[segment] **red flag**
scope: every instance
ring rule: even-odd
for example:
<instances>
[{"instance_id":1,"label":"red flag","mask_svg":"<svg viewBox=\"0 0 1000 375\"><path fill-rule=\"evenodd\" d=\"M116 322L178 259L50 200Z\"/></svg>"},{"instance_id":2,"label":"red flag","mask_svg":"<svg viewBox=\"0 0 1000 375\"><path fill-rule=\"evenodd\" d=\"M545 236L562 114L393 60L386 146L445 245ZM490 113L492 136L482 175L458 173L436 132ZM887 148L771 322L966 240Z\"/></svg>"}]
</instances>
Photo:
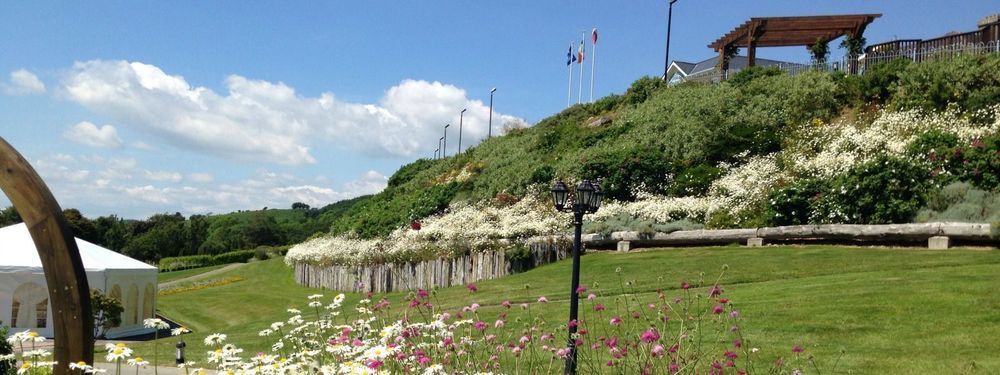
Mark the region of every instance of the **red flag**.
<instances>
[{"instance_id":1,"label":"red flag","mask_svg":"<svg viewBox=\"0 0 1000 375\"><path fill-rule=\"evenodd\" d=\"M598 35L597 30L595 27L592 31L592 38L593 44L597 45L596 44L598 39Z\"/></svg>"},{"instance_id":2,"label":"red flag","mask_svg":"<svg viewBox=\"0 0 1000 375\"><path fill-rule=\"evenodd\" d=\"M578 64L582 64L584 60L585 52L584 42L582 39L579 47L577 56L578 54L577 62Z\"/></svg>"}]
</instances>

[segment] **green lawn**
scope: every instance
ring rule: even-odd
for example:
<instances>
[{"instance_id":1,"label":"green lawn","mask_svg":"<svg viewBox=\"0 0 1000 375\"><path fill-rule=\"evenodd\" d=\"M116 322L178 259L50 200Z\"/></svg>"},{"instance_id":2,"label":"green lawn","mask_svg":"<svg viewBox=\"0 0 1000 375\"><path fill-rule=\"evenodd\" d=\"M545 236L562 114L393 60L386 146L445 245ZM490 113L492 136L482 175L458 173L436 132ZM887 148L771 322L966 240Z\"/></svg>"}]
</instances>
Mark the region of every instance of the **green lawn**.
<instances>
[{"instance_id":1,"label":"green lawn","mask_svg":"<svg viewBox=\"0 0 1000 375\"><path fill-rule=\"evenodd\" d=\"M193 276L218 269L223 267L226 265L216 265L212 266L209 266L169 272L162 272L158 274L158 282L162 283L180 279Z\"/></svg>"},{"instance_id":2,"label":"green lawn","mask_svg":"<svg viewBox=\"0 0 1000 375\"><path fill-rule=\"evenodd\" d=\"M973 369L986 373L1000 372L1000 318L1000 250L924 250L818 246L753 248L727 247L652 250L625 254L598 251L583 257L581 282L603 298L612 299L622 291L621 282L629 283L628 292L640 300L653 300L659 288L670 298L680 295L679 281L713 283L725 265L729 265L720 283L746 320L741 329L750 345L762 348L761 359L787 354L793 345L803 345L828 371L843 350L837 373L959 373ZM189 358L204 363L203 336L222 331L249 353L266 350L268 343L256 334L272 322L287 319L286 307L303 307L308 295L322 291L300 287L293 282L290 271L280 259L254 263L214 277L241 276L244 280L229 285L159 297L159 312L196 330L186 337ZM464 286L438 290L435 297L437 306L454 310L475 301L485 306L482 313L491 316L501 301L532 302L532 312L541 315L553 326L564 326L571 263L564 261L498 280L477 282L479 291L473 295ZM174 337L161 344L159 358L171 358ZM405 292L388 295L396 308L404 305ZM139 354L151 352L151 343L136 345ZM598 319L587 315L589 302L584 302L582 319ZM361 297L350 293L346 306L350 306ZM549 304L534 303L540 295L548 297Z\"/></svg>"}]
</instances>

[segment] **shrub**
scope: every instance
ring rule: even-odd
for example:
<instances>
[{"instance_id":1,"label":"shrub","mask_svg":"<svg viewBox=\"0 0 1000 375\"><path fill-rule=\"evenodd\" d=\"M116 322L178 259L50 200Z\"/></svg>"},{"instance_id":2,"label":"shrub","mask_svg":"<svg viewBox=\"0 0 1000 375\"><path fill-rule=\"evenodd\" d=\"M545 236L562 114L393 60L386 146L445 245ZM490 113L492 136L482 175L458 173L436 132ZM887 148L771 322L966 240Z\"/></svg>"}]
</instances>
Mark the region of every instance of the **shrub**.
<instances>
[{"instance_id":1,"label":"shrub","mask_svg":"<svg viewBox=\"0 0 1000 375\"><path fill-rule=\"evenodd\" d=\"M680 230L702 229L703 225L687 220L681 220L664 223L658 223L654 220L637 218L627 213L619 213L609 217L603 217L599 220L589 220L584 223L583 230L586 233L592 233L601 234L607 236L614 232L630 231L634 231L644 235L651 235L657 233L669 233Z\"/></svg>"},{"instance_id":2,"label":"shrub","mask_svg":"<svg viewBox=\"0 0 1000 375\"><path fill-rule=\"evenodd\" d=\"M760 78L782 75L784 73L780 68L773 66L767 67L753 66L741 70L727 79L725 82L735 87L742 87L754 80Z\"/></svg>"},{"instance_id":3,"label":"shrub","mask_svg":"<svg viewBox=\"0 0 1000 375\"><path fill-rule=\"evenodd\" d=\"M834 179L830 185L830 191L817 201L813 211L816 222L834 222L876 224L901 223L911 222L918 210L923 207L930 184L930 177L926 167L903 159L881 156L873 161L855 167L848 173Z\"/></svg>"},{"instance_id":4,"label":"shrub","mask_svg":"<svg viewBox=\"0 0 1000 375\"><path fill-rule=\"evenodd\" d=\"M938 182L945 184L956 181L965 181L983 189L994 189L1000 185L1000 156L997 152L1000 148L1000 134L995 134L965 142L960 141L955 135L932 131L919 136L907 150L910 156L919 159L925 159L932 169L932 176L936 178Z\"/></svg>"},{"instance_id":5,"label":"shrub","mask_svg":"<svg viewBox=\"0 0 1000 375\"><path fill-rule=\"evenodd\" d=\"M257 260L265 260L270 259L270 254L269 252L270 248L261 246L255 249L253 258Z\"/></svg>"},{"instance_id":6,"label":"shrub","mask_svg":"<svg viewBox=\"0 0 1000 375\"><path fill-rule=\"evenodd\" d=\"M1000 221L1000 193L995 193L975 188L972 184L964 182L956 182L945 186L928 199L927 206L918 213L916 221L921 222L965 222L986 223L994 221Z\"/></svg>"},{"instance_id":7,"label":"shrub","mask_svg":"<svg viewBox=\"0 0 1000 375\"><path fill-rule=\"evenodd\" d=\"M13 355L13 348L11 343L6 340L9 333L9 327L3 324L3 320L0 320L0 338L4 338L0 342L0 375L12 375L16 373L16 363L13 358L7 359L1 359L6 355Z\"/></svg>"},{"instance_id":8,"label":"shrub","mask_svg":"<svg viewBox=\"0 0 1000 375\"><path fill-rule=\"evenodd\" d=\"M702 195L707 192L712 182L719 178L723 172L720 168L707 164L701 164L685 169L677 174L669 188L668 192L670 195L681 196Z\"/></svg>"},{"instance_id":9,"label":"shrub","mask_svg":"<svg viewBox=\"0 0 1000 375\"><path fill-rule=\"evenodd\" d=\"M202 255L162 258L158 265L160 272L166 272L224 264L235 263L245 263L256 256L258 250L239 250L213 255Z\"/></svg>"},{"instance_id":10,"label":"shrub","mask_svg":"<svg viewBox=\"0 0 1000 375\"><path fill-rule=\"evenodd\" d=\"M1000 102L1000 55L994 54L984 55L964 55L952 58L945 57L932 61L925 61L918 64L912 64L899 74L898 83L893 91L891 103L893 107L905 109L916 108L927 110L942 110L952 103L965 111L975 111Z\"/></svg>"},{"instance_id":11,"label":"shrub","mask_svg":"<svg viewBox=\"0 0 1000 375\"><path fill-rule=\"evenodd\" d=\"M856 105L872 103L877 105L884 104L889 100L900 76L910 64L910 60L902 58L876 64L868 68L863 74L844 77L840 88L846 100Z\"/></svg>"},{"instance_id":12,"label":"shrub","mask_svg":"<svg viewBox=\"0 0 1000 375\"><path fill-rule=\"evenodd\" d=\"M811 217L814 210L813 206L828 192L829 186L827 182L819 179L805 179L773 191L769 197L769 203L765 216L767 223L772 226L795 225L801 225L817 221L817 218Z\"/></svg>"},{"instance_id":13,"label":"shrub","mask_svg":"<svg viewBox=\"0 0 1000 375\"><path fill-rule=\"evenodd\" d=\"M645 102L657 92L668 87L668 85L662 79L646 76L634 81L630 87L626 91L622 99L623 102L634 106Z\"/></svg>"},{"instance_id":14,"label":"shrub","mask_svg":"<svg viewBox=\"0 0 1000 375\"><path fill-rule=\"evenodd\" d=\"M123 308L121 301L102 292L96 289L90 289L91 306L91 310L94 322L94 339L103 338L107 331L120 325Z\"/></svg>"}]
</instances>

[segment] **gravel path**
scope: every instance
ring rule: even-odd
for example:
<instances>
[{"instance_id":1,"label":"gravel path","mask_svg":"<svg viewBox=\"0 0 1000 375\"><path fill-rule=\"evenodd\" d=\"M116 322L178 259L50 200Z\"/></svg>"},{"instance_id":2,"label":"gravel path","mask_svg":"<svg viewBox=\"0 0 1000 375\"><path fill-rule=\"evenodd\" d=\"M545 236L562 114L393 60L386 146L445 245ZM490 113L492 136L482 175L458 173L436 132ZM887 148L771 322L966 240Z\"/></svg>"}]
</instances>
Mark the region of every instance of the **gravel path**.
<instances>
[{"instance_id":1,"label":"gravel path","mask_svg":"<svg viewBox=\"0 0 1000 375\"><path fill-rule=\"evenodd\" d=\"M158 284L159 289L165 289L177 286L183 283L230 271L243 266L248 263L232 263L218 269L194 275L187 277Z\"/></svg>"}]
</instances>

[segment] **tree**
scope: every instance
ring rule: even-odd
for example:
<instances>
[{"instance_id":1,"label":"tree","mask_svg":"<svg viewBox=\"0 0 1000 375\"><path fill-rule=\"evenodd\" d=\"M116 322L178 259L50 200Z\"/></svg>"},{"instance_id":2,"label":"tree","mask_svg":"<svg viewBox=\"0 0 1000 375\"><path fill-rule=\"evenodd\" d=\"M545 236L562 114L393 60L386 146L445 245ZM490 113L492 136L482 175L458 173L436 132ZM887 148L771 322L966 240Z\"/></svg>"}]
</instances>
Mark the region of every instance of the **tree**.
<instances>
[{"instance_id":1,"label":"tree","mask_svg":"<svg viewBox=\"0 0 1000 375\"><path fill-rule=\"evenodd\" d=\"M91 289L91 308L94 321L94 339L103 338L108 330L117 327L121 324L121 316L123 309L121 302L117 299L111 296L107 296L99 290L95 289Z\"/></svg>"},{"instance_id":2,"label":"tree","mask_svg":"<svg viewBox=\"0 0 1000 375\"><path fill-rule=\"evenodd\" d=\"M100 242L98 235L98 229L94 222L88 219L81 214L80 211L74 208L70 208L63 211L65 217L70 226L75 237L94 243Z\"/></svg>"},{"instance_id":3,"label":"tree","mask_svg":"<svg viewBox=\"0 0 1000 375\"><path fill-rule=\"evenodd\" d=\"M822 65L826 64L830 52L829 49L829 41L824 41L818 38L815 43L809 46L808 49L811 54L813 65Z\"/></svg>"},{"instance_id":4,"label":"tree","mask_svg":"<svg viewBox=\"0 0 1000 375\"><path fill-rule=\"evenodd\" d=\"M11 206L4 209L0 210L0 227L4 227L22 222L22 220L19 214L13 206Z\"/></svg>"},{"instance_id":5,"label":"tree","mask_svg":"<svg viewBox=\"0 0 1000 375\"><path fill-rule=\"evenodd\" d=\"M291 205L292 209L297 210L301 209L303 210L307 210L311 207L309 205L301 202L296 202Z\"/></svg>"}]
</instances>

